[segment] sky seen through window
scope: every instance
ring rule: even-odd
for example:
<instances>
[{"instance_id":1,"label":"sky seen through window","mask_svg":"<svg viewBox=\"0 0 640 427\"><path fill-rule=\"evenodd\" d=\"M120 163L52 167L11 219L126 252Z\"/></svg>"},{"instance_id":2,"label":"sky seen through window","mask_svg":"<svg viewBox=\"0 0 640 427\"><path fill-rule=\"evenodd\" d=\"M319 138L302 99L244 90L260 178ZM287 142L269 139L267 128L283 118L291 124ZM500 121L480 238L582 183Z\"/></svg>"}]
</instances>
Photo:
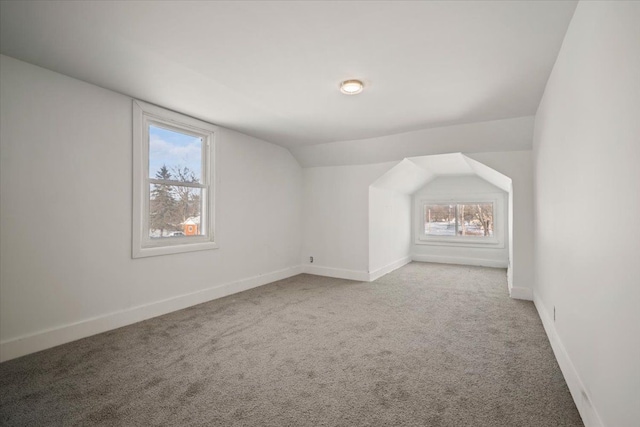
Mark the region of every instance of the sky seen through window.
<instances>
[{"instance_id":1,"label":"sky seen through window","mask_svg":"<svg viewBox=\"0 0 640 427\"><path fill-rule=\"evenodd\" d=\"M182 168L187 167L202 182L201 172L202 166L202 138L150 125L149 128L149 177L153 179L164 164L173 175L174 168Z\"/></svg>"}]
</instances>

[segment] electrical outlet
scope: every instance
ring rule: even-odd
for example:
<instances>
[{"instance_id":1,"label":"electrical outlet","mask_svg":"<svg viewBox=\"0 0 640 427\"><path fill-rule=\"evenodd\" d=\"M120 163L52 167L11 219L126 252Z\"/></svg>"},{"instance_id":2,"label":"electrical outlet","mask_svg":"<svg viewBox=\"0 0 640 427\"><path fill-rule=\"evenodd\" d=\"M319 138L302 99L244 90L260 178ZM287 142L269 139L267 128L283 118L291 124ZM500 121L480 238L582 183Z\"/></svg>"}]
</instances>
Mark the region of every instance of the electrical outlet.
<instances>
[{"instance_id":1,"label":"electrical outlet","mask_svg":"<svg viewBox=\"0 0 640 427\"><path fill-rule=\"evenodd\" d=\"M314 261L314 260L313 256L310 256L309 259L310 259L310 263L313 263Z\"/></svg>"},{"instance_id":2,"label":"electrical outlet","mask_svg":"<svg viewBox=\"0 0 640 427\"><path fill-rule=\"evenodd\" d=\"M555 323L556 320L556 309L554 305L553 307L553 319Z\"/></svg>"}]
</instances>

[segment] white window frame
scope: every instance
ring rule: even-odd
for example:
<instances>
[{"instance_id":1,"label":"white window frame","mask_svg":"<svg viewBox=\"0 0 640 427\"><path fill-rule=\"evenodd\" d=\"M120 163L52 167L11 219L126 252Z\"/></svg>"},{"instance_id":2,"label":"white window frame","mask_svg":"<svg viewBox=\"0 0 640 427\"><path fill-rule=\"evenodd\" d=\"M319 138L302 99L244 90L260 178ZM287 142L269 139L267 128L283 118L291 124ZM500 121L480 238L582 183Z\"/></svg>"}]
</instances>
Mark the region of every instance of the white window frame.
<instances>
[{"instance_id":1,"label":"white window frame","mask_svg":"<svg viewBox=\"0 0 640 427\"><path fill-rule=\"evenodd\" d=\"M137 258L214 249L218 248L215 238L215 138L219 127L163 108L137 100L133 100L133 204L132 257ZM149 125L153 125L202 138L202 184L179 183L179 185L201 188L203 194L201 218L201 229L204 235L196 236L173 237L165 239L151 239L149 235L149 207L150 189L153 179L149 177Z\"/></svg>"},{"instance_id":2,"label":"white window frame","mask_svg":"<svg viewBox=\"0 0 640 427\"><path fill-rule=\"evenodd\" d=\"M414 215L415 239L415 244L426 245L430 245L451 246L505 248L505 230L506 222L505 199L504 195L500 193L481 193L479 194L462 194L449 197L441 196L433 196L421 195L415 198ZM474 204L476 203L492 203L493 207L494 223L493 236L489 237L479 236L439 236L427 235L424 230L424 206L428 204L442 204L446 205L453 204Z\"/></svg>"}]
</instances>

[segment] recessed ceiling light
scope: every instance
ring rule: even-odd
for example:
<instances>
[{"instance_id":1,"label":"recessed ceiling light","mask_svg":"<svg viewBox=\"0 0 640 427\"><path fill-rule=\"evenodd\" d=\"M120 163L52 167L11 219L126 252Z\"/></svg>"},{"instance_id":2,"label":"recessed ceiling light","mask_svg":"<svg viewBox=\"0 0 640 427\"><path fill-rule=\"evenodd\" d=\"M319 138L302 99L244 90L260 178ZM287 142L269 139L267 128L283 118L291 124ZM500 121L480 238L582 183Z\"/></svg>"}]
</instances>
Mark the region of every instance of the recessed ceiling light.
<instances>
[{"instance_id":1,"label":"recessed ceiling light","mask_svg":"<svg viewBox=\"0 0 640 427\"><path fill-rule=\"evenodd\" d=\"M349 80L343 81L340 85L340 90L343 94L352 95L358 94L363 91L364 84L359 80L351 79L353 80Z\"/></svg>"}]
</instances>

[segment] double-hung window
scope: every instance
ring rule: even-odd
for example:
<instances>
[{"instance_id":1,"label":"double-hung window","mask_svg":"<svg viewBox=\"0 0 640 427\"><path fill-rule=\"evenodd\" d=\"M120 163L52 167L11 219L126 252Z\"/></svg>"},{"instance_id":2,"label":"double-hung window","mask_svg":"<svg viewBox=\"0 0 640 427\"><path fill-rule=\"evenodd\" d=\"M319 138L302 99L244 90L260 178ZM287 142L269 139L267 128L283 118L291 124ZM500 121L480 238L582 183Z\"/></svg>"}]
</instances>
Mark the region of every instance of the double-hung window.
<instances>
[{"instance_id":1,"label":"double-hung window","mask_svg":"<svg viewBox=\"0 0 640 427\"><path fill-rule=\"evenodd\" d=\"M214 238L214 137L217 130L215 126L187 116L136 100L133 104L134 153L133 258L212 249L217 247Z\"/></svg>"}]
</instances>

